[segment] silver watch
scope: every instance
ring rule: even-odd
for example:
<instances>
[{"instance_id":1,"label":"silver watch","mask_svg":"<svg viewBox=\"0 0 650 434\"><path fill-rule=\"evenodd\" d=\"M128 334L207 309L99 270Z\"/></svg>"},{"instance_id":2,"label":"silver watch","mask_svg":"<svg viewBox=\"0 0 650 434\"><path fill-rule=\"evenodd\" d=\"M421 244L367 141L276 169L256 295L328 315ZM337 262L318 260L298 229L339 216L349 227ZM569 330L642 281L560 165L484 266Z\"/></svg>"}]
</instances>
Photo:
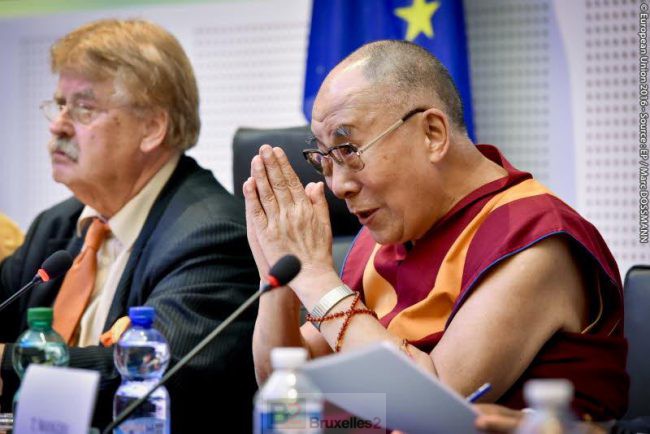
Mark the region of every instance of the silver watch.
<instances>
[{"instance_id":1,"label":"silver watch","mask_svg":"<svg viewBox=\"0 0 650 434\"><path fill-rule=\"evenodd\" d=\"M355 294L347 285L343 284L330 290L321 298L313 309L312 308L311 316L316 317L322 317L328 314L334 306L344 299ZM319 331L321 323L317 322L312 323Z\"/></svg>"}]
</instances>

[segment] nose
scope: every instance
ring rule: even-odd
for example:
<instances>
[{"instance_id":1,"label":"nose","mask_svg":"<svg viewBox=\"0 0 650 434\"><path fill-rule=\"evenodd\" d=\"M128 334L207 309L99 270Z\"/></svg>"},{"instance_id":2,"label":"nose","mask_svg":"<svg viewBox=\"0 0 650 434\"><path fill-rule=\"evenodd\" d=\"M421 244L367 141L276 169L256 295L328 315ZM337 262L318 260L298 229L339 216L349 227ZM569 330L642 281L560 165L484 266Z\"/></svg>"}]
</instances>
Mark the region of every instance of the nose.
<instances>
[{"instance_id":1,"label":"nose","mask_svg":"<svg viewBox=\"0 0 650 434\"><path fill-rule=\"evenodd\" d=\"M326 180L327 185L336 197L343 200L348 199L356 195L361 190L361 184L352 171L346 167L334 164L332 168L332 172L331 176L327 177Z\"/></svg>"},{"instance_id":2,"label":"nose","mask_svg":"<svg viewBox=\"0 0 650 434\"><path fill-rule=\"evenodd\" d=\"M49 126L49 130L52 135L59 137L61 136L70 137L74 134L74 129L71 121L69 117L66 113L67 109L63 109L50 123Z\"/></svg>"}]
</instances>

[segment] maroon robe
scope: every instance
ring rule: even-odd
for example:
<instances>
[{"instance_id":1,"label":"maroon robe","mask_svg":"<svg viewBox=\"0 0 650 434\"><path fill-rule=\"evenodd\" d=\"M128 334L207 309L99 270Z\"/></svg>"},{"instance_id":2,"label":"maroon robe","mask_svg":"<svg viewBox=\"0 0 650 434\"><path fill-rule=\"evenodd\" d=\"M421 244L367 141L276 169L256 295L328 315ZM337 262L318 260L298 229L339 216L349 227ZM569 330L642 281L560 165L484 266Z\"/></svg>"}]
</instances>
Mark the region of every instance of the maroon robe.
<instances>
[{"instance_id":1,"label":"maroon robe","mask_svg":"<svg viewBox=\"0 0 650 434\"><path fill-rule=\"evenodd\" d=\"M405 339L423 351L430 352L439 341L456 313L484 275L500 262L550 236L562 236L569 240L573 251L587 275L589 303L594 309L593 323L582 333L557 332L543 347L523 374L497 402L508 407L519 409L526 406L522 394L523 384L531 378L567 378L575 385L574 409L585 419L604 420L622 417L626 410L629 380L625 370L627 345L623 333L623 317L622 286L617 264L596 228L526 173L513 168L494 146L478 145L483 154L507 170L507 176L482 186L465 197L426 233L424 237L411 246L376 244L367 229L363 229L353 243L342 272L344 282L361 293L366 304L378 313L381 323L392 333Z\"/></svg>"}]
</instances>

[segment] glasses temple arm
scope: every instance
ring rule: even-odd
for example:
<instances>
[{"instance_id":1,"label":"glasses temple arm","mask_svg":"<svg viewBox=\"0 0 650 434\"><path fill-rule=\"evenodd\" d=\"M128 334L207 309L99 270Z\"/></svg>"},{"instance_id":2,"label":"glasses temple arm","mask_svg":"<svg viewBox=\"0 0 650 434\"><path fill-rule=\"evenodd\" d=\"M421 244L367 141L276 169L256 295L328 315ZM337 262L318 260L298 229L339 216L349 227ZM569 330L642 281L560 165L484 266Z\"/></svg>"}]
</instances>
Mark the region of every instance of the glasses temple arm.
<instances>
[{"instance_id":1,"label":"glasses temple arm","mask_svg":"<svg viewBox=\"0 0 650 434\"><path fill-rule=\"evenodd\" d=\"M363 153L387 135L392 132L406 121L403 119L399 119L389 127L382 133L374 139L365 145L361 148L356 151L359 155Z\"/></svg>"}]
</instances>

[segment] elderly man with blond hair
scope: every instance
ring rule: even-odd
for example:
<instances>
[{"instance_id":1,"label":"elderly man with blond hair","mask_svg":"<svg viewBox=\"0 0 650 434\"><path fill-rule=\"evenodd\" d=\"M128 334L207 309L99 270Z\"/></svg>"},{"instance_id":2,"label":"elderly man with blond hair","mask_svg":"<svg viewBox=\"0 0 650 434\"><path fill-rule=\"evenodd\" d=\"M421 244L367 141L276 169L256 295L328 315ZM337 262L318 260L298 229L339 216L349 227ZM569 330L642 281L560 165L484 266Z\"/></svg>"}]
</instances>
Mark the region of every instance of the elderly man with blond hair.
<instances>
[{"instance_id":1,"label":"elderly man with blond hair","mask_svg":"<svg viewBox=\"0 0 650 434\"><path fill-rule=\"evenodd\" d=\"M212 175L183 153L196 144L200 129L198 88L189 60L177 40L160 26L141 20L103 20L80 27L57 41L51 48L51 65L59 80L52 99L41 104L52 136L49 146L54 180L67 186L75 196L41 213L30 227L22 247L0 264L0 292L3 300L31 279L45 258L58 249L66 249L76 258L73 267L64 277L43 284L0 315L2 398L3 411L9 410L18 382L12 366L12 343L26 328L26 309L35 306L54 306L54 327L70 345L70 366L100 371L102 378L94 425L103 426L111 419L112 398L120 378L113 366L113 346L130 306L148 305L156 309L155 325L169 341L173 364L221 322L256 289L254 262L246 242L243 205L225 190ZM250 344L254 318L252 313L239 320L207 348L170 383L172 432L199 432L205 426L230 427L233 433L249 431L252 394L255 388Z\"/></svg>"}]
</instances>

